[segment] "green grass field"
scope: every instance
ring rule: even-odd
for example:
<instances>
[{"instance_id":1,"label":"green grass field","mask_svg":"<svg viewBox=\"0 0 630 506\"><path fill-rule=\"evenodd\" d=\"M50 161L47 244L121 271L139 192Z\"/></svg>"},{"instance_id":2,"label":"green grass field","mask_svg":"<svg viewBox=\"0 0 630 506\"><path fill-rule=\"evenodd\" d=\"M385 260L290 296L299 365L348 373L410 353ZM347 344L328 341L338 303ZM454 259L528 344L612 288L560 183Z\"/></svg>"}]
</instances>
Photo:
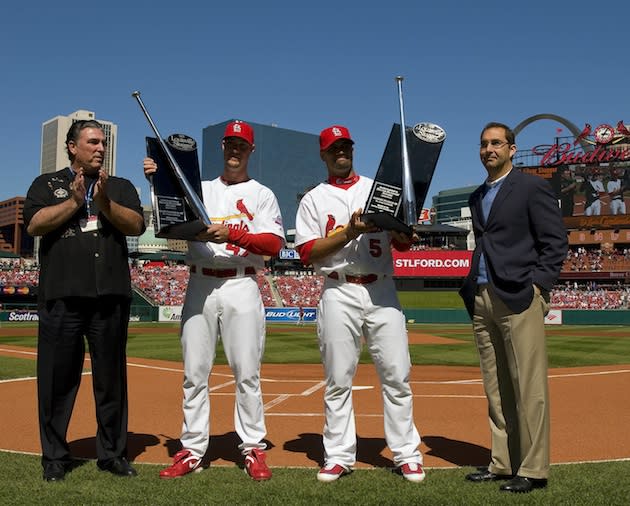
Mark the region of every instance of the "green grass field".
<instances>
[{"instance_id":1,"label":"green grass field","mask_svg":"<svg viewBox=\"0 0 630 506\"><path fill-rule=\"evenodd\" d=\"M138 463L139 476L134 479L122 479L97 471L93 462L87 462L70 473L64 483L43 483L38 456L0 452L0 504L162 504L343 505L372 504L397 506L411 504L455 505L522 504L551 505L626 505L630 496L630 461L553 466L549 488L521 496L499 493L497 483L477 485L465 482L463 477L471 469L429 470L427 480L420 485L406 482L384 469L357 470L350 476L331 484L321 484L315 478L315 469L274 468L274 479L263 483L252 482L240 469L233 467L217 467L179 480L163 481L158 478L158 466ZM630 363L630 338L627 326L548 326L548 343L550 367L564 367ZM469 325L410 325L410 332L421 332L455 339L458 343L443 345L410 345L412 360L417 366L429 364L479 366ZM314 326L269 325L265 357L265 363L320 363ZM135 329L152 325L131 323L128 347L128 356L181 361L177 324L152 324L160 330L146 335ZM0 357L0 379L35 376L35 360ZM10 335L0 338L0 344L35 347L35 326L31 324L3 324L3 329L30 327L34 332L29 336ZM217 363L226 363L219 349ZM11 416L4 406L2 417ZM362 361L370 361L364 353ZM170 326L172 332L162 332Z\"/></svg>"},{"instance_id":2,"label":"green grass field","mask_svg":"<svg viewBox=\"0 0 630 506\"><path fill-rule=\"evenodd\" d=\"M398 296L402 306L406 309L429 309L433 308L440 309L465 309L463 301L456 291L444 291L436 290L434 291L399 291Z\"/></svg>"},{"instance_id":3,"label":"green grass field","mask_svg":"<svg viewBox=\"0 0 630 506\"><path fill-rule=\"evenodd\" d=\"M72 471L62 483L46 483L41 478L41 469L37 457L0 452L0 503L13 506L38 504L91 505L250 505L254 506L275 505L293 505L324 506L339 505L358 506L363 505L404 506L409 505L482 506L500 504L567 506L626 505L630 492L630 462L581 464L553 467L549 488L518 496L499 492L497 483L473 484L463 480L468 469L429 470L426 480L421 484L410 483L383 469L357 471L335 483L325 484L315 480L315 470L297 469L273 469L273 478L267 482L253 482L237 467L216 467L181 479L165 481L158 478L159 466L136 464L139 475L132 479L120 478L97 471L94 462L88 462Z\"/></svg>"},{"instance_id":4,"label":"green grass field","mask_svg":"<svg viewBox=\"0 0 630 506\"><path fill-rule=\"evenodd\" d=\"M628 327L599 325L591 326L565 326L549 326L547 332L550 367L571 367L593 365L606 365L630 363L630 333ZM410 324L408 332L420 332L455 339L458 344L420 345L409 345L413 365L430 365L479 366L470 325L462 324ZM269 324L267 334L264 363L320 363L315 325L296 326L291 324ZM148 358L175 361L181 361L181 350L178 335L178 323L131 323L127 351L129 357ZM8 372L13 368L19 368L21 362L27 369L32 360L0 358L0 380L21 375ZM33 334L29 336L11 335L0 338L0 344L36 347L35 327L32 323ZM155 327L159 329L155 334L133 331L137 328ZM216 364L226 364L225 358L219 345ZM361 356L362 363L370 363L370 356L364 351ZM28 324L5 324L4 329L11 325L20 328ZM172 332L164 333L163 328L171 327Z\"/></svg>"}]
</instances>

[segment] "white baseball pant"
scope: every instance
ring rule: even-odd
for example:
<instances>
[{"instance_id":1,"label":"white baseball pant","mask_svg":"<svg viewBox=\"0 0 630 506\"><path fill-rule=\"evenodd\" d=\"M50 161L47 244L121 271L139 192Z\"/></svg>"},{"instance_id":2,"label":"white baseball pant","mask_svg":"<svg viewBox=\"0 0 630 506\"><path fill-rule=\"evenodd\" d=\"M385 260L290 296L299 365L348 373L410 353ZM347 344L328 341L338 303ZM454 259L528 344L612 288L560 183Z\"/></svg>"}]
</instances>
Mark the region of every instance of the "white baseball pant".
<instances>
[{"instance_id":1,"label":"white baseball pant","mask_svg":"<svg viewBox=\"0 0 630 506\"><path fill-rule=\"evenodd\" d=\"M181 341L184 361L183 408L184 419L181 438L182 446L201 458L207 451L210 434L210 404L208 382L215 358L217 341L221 337L227 359L234 375L236 392L234 415L235 430L242 441L239 447L244 455L254 448L265 448L266 444L262 441L266 434L260 378L260 364L264 350L265 328L264 309L256 279L249 276L238 278L222 279L191 274L182 315Z\"/></svg>"},{"instance_id":2,"label":"white baseball pant","mask_svg":"<svg viewBox=\"0 0 630 506\"><path fill-rule=\"evenodd\" d=\"M349 468L356 462L356 433L352 394L352 387L361 349L361 338L363 335L380 379L383 403L385 441L392 452L395 466L413 462L422 463L422 456L418 448L422 441L413 420L413 401L409 378L411 368L405 319L397 298L392 278L381 279L366 286L327 279L318 308L318 332L321 356L326 376L325 403L325 423L323 437L326 463L339 464Z\"/></svg>"}]
</instances>

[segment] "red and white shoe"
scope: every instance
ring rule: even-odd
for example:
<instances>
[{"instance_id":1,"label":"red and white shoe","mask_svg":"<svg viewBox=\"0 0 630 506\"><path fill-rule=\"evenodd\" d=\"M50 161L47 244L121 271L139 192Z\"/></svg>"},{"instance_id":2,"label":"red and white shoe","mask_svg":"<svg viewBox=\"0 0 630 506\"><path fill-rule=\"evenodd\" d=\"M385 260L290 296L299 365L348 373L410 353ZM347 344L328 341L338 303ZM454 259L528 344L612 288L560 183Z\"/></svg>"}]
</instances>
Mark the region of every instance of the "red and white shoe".
<instances>
[{"instance_id":1,"label":"red and white shoe","mask_svg":"<svg viewBox=\"0 0 630 506\"><path fill-rule=\"evenodd\" d=\"M409 481L416 482L421 482L426 478L426 474L421 464L412 462L403 464L399 467L400 472L405 479Z\"/></svg>"},{"instance_id":2,"label":"red and white shoe","mask_svg":"<svg viewBox=\"0 0 630 506\"><path fill-rule=\"evenodd\" d=\"M334 481L338 479L342 476L349 474L350 470L345 467L338 464L328 463L323 467L321 468L317 475L317 479L322 482L330 482Z\"/></svg>"},{"instance_id":3,"label":"red and white shoe","mask_svg":"<svg viewBox=\"0 0 630 506\"><path fill-rule=\"evenodd\" d=\"M173 456L173 464L170 466L160 471L159 477L163 479L168 479L177 478L193 472L198 472L203 469L200 467L201 459L194 456L190 451L191 450L182 449Z\"/></svg>"},{"instance_id":4,"label":"red and white shoe","mask_svg":"<svg viewBox=\"0 0 630 506\"><path fill-rule=\"evenodd\" d=\"M245 470L252 479L258 481L268 480L272 477L272 473L265 461L267 459L264 451L260 449L253 449L245 456Z\"/></svg>"}]
</instances>

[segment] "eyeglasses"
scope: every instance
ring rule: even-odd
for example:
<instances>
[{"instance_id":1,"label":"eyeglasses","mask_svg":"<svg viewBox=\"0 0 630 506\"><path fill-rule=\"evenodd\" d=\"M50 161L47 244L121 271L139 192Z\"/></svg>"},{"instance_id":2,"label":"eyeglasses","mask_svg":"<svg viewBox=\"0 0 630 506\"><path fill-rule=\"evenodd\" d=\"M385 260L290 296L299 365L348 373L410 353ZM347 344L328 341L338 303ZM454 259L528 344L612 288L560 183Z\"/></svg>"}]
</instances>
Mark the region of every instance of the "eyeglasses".
<instances>
[{"instance_id":1,"label":"eyeglasses","mask_svg":"<svg viewBox=\"0 0 630 506\"><path fill-rule=\"evenodd\" d=\"M480 144L480 149L487 149L489 145L493 148L498 149L509 143L508 141L502 141L495 139L494 140L488 141L482 141Z\"/></svg>"}]
</instances>

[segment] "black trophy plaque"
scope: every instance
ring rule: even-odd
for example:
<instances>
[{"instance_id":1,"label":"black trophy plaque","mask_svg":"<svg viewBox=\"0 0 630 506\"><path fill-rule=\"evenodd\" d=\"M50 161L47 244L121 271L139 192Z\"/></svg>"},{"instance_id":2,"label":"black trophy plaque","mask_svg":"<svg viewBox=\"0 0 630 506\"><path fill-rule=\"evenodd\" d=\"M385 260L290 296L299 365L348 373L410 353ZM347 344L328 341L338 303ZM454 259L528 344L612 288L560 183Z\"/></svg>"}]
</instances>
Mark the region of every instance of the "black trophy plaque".
<instances>
[{"instance_id":1,"label":"black trophy plaque","mask_svg":"<svg viewBox=\"0 0 630 506\"><path fill-rule=\"evenodd\" d=\"M395 230L411 236L413 227L406 224L403 220L402 198L403 194L402 153L400 133L400 124L394 123L369 195L362 218L385 230ZM416 217L420 215L442 147L446 135L444 130L437 125L430 123L420 123L412 127L405 128L409 161L416 204Z\"/></svg>"},{"instance_id":2,"label":"black trophy plaque","mask_svg":"<svg viewBox=\"0 0 630 506\"><path fill-rule=\"evenodd\" d=\"M146 142L147 156L151 157L158 164L158 169L150 179L153 209L155 235L160 238L194 240L195 235L206 228L204 224L193 211L187 201L180 182L171 168L169 161L157 138L147 137ZM193 190L202 199L200 175L196 141L190 137L182 134L172 134L164 142Z\"/></svg>"}]
</instances>

